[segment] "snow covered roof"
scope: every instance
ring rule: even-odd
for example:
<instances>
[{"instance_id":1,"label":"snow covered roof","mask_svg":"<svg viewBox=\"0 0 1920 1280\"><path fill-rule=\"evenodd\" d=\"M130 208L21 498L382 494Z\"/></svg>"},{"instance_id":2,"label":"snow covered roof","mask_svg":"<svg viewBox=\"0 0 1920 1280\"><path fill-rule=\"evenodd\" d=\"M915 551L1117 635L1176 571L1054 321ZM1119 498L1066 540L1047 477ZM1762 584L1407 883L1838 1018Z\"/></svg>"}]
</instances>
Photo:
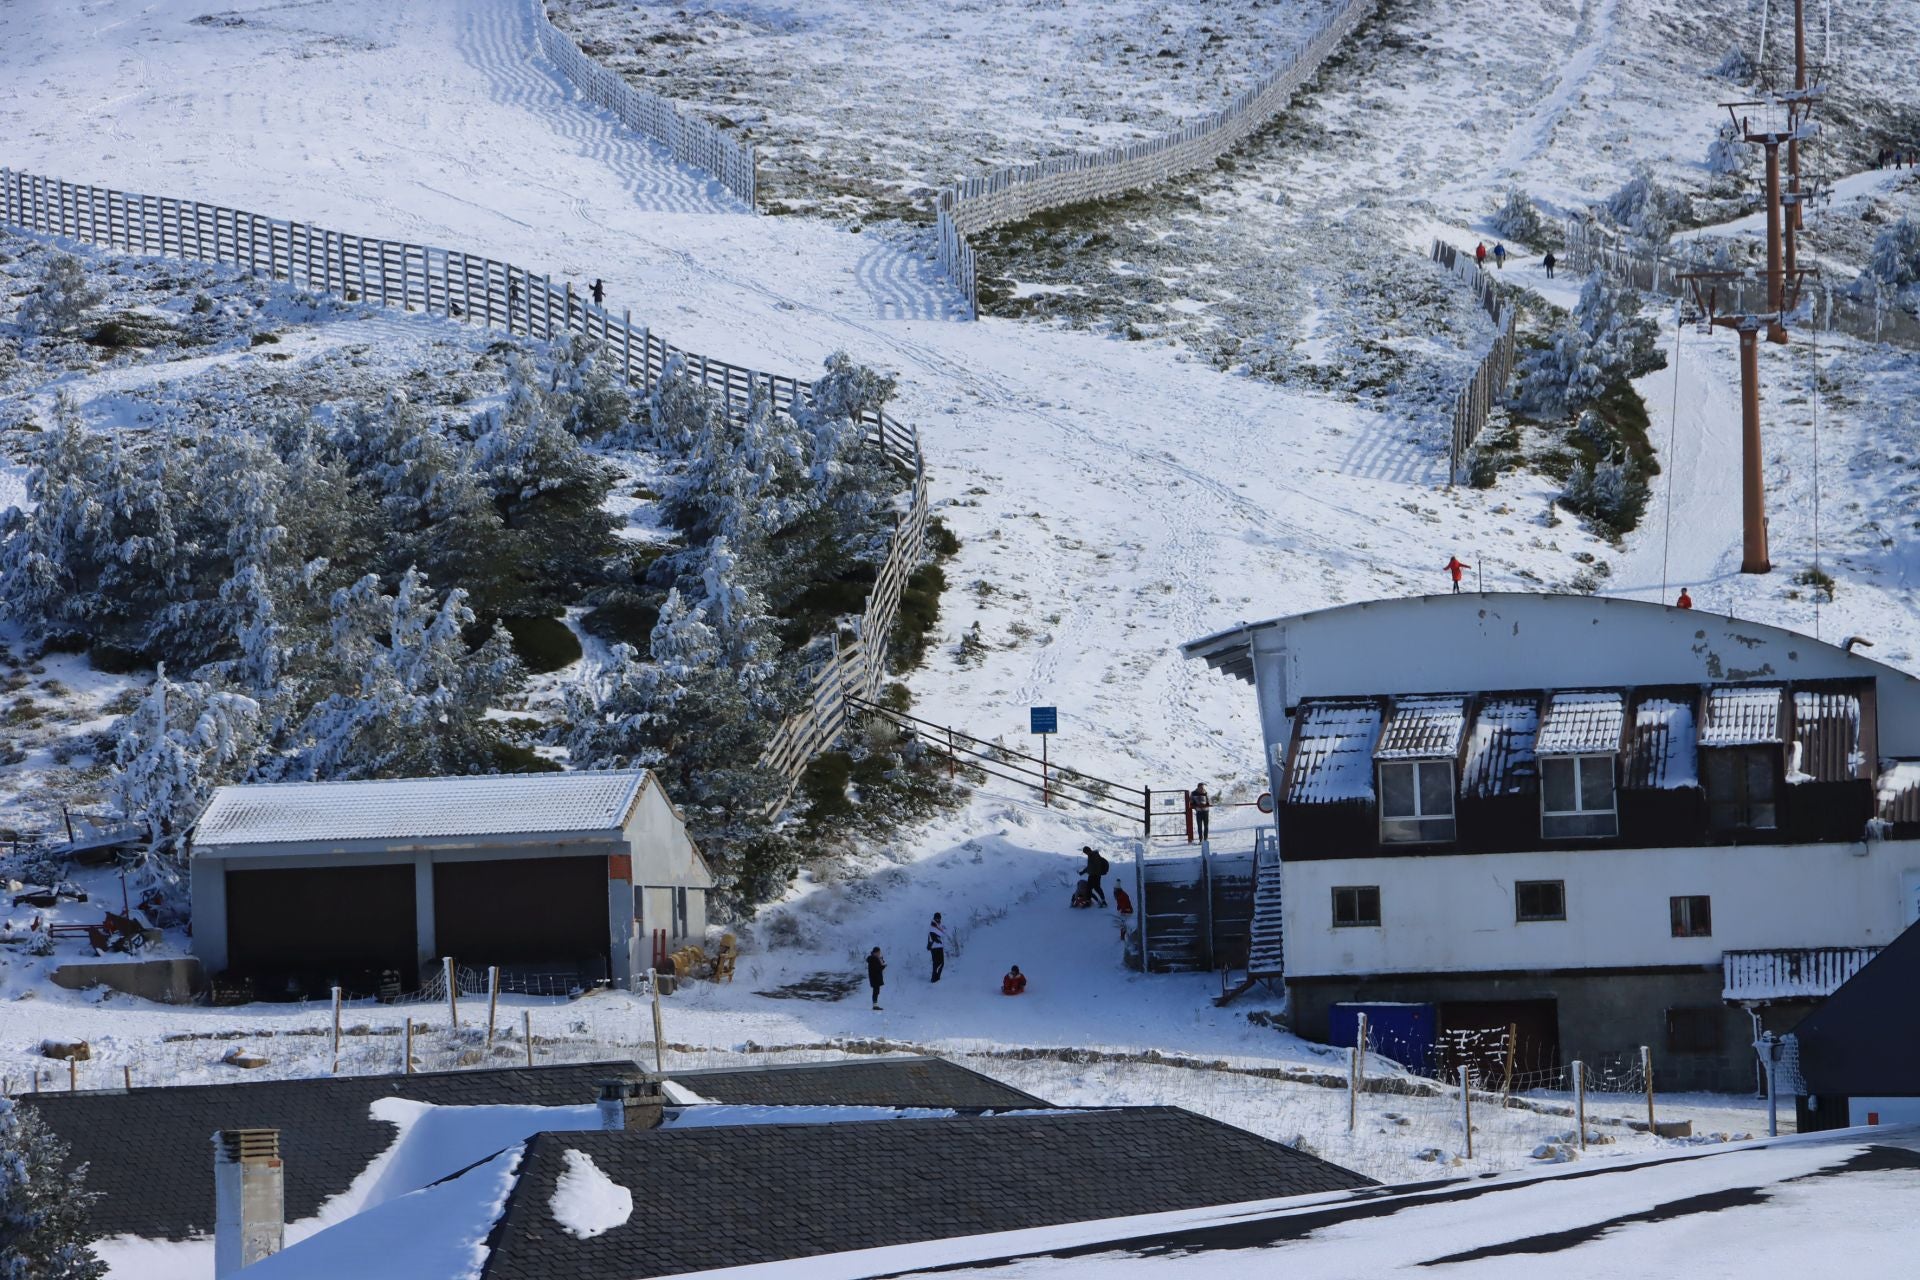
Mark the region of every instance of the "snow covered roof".
<instances>
[{"instance_id":1,"label":"snow covered roof","mask_svg":"<svg viewBox=\"0 0 1920 1280\"><path fill-rule=\"evenodd\" d=\"M196 847L273 844L316 841L382 841L528 834L609 832L622 827L648 777L646 770L627 770L328 782L235 785L218 788L199 817L194 836Z\"/></svg>"},{"instance_id":2,"label":"snow covered roof","mask_svg":"<svg viewBox=\"0 0 1920 1280\"><path fill-rule=\"evenodd\" d=\"M1652 694L1638 699L1629 740L1628 786L1642 789L1669 790L1699 786L1693 700Z\"/></svg>"},{"instance_id":3,"label":"snow covered roof","mask_svg":"<svg viewBox=\"0 0 1920 1280\"><path fill-rule=\"evenodd\" d=\"M1794 758L1789 774L1789 781L1842 782L1866 776L1867 761L1862 742L1861 695L1856 689L1823 687L1793 689L1793 730Z\"/></svg>"},{"instance_id":4,"label":"snow covered roof","mask_svg":"<svg viewBox=\"0 0 1920 1280\"><path fill-rule=\"evenodd\" d=\"M1467 697L1463 694L1404 696L1395 699L1374 753L1375 759L1452 759L1458 755L1466 724Z\"/></svg>"},{"instance_id":5,"label":"snow covered roof","mask_svg":"<svg viewBox=\"0 0 1920 1280\"><path fill-rule=\"evenodd\" d=\"M1552 692L1535 744L1537 756L1614 753L1621 749L1625 716L1623 692L1617 690Z\"/></svg>"},{"instance_id":6,"label":"snow covered roof","mask_svg":"<svg viewBox=\"0 0 1920 1280\"><path fill-rule=\"evenodd\" d=\"M1382 726L1382 708L1373 701L1333 700L1303 703L1295 712L1297 746L1288 785L1286 803L1306 804L1369 801L1373 798L1373 751Z\"/></svg>"},{"instance_id":7,"label":"snow covered roof","mask_svg":"<svg viewBox=\"0 0 1920 1280\"><path fill-rule=\"evenodd\" d=\"M1707 691L1699 741L1701 747L1726 747L1780 743L1783 739L1782 713L1784 685L1716 686Z\"/></svg>"},{"instance_id":8,"label":"snow covered roof","mask_svg":"<svg viewBox=\"0 0 1920 1280\"><path fill-rule=\"evenodd\" d=\"M1483 797L1511 794L1522 790L1534 770L1535 742L1540 723L1538 695L1493 696L1482 700L1476 710L1462 771L1461 794Z\"/></svg>"},{"instance_id":9,"label":"snow covered roof","mask_svg":"<svg viewBox=\"0 0 1920 1280\"><path fill-rule=\"evenodd\" d=\"M1019 1231L816 1260L804 1269L768 1269L765 1280L847 1280L865 1276L1022 1277L1026 1280L1227 1280L1250 1276L1363 1277L1542 1274L1565 1280L1608 1280L1627 1275L1797 1276L1830 1270L1839 1257L1854 1275L1908 1274L1920 1231L1910 1203L1920 1192L1920 1128L1889 1126L1660 1150L1648 1156L1588 1159L1542 1171L1416 1183L1337 1197L1319 1196Z\"/></svg>"},{"instance_id":10,"label":"snow covered roof","mask_svg":"<svg viewBox=\"0 0 1920 1280\"><path fill-rule=\"evenodd\" d=\"M1832 993L1883 949L1876 946L1733 951L1723 953L1723 999L1730 1001L1762 1001L1824 997Z\"/></svg>"}]
</instances>

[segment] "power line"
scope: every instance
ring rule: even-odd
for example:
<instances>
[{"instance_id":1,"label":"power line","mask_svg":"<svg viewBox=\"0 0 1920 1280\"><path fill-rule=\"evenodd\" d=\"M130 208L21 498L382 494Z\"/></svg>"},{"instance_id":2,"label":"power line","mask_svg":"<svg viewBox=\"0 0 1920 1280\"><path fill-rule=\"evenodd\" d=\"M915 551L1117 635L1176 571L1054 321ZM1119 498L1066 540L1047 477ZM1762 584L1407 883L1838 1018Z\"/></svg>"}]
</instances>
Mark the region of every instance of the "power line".
<instances>
[{"instance_id":1,"label":"power line","mask_svg":"<svg viewBox=\"0 0 1920 1280\"><path fill-rule=\"evenodd\" d=\"M1663 529L1661 602L1665 602L1669 587L1668 575L1674 470L1677 464L1677 407L1681 365L1681 344L1683 328L1682 302L1676 299L1672 402L1670 412L1669 443L1667 453L1665 507Z\"/></svg>"}]
</instances>

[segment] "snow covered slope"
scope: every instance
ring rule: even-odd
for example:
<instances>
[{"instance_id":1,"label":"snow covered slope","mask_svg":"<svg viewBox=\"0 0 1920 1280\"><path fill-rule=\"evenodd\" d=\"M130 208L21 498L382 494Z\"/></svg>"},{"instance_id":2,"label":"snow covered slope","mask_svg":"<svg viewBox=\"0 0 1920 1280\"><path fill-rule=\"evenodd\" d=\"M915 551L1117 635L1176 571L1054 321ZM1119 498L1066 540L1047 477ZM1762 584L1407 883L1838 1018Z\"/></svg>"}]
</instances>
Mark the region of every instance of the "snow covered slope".
<instances>
[{"instance_id":1,"label":"snow covered slope","mask_svg":"<svg viewBox=\"0 0 1920 1280\"><path fill-rule=\"evenodd\" d=\"M1174 644L1233 621L1433 587L1450 552L1481 565L1488 589L1568 582L1585 567L1576 552L1614 562L1610 589L1657 592L1654 559L1678 560L1698 599L1795 626L1812 620L1784 576L1735 582L1726 572L1738 526L1723 502L1733 354L1690 337L1684 357L1673 541L1664 547L1659 499L1623 555L1568 524L1546 526L1548 481L1508 476L1494 492L1444 492L1431 424L1317 393L1219 374L1168 346L1009 323L954 324L955 300L915 236L856 233L794 218L752 218L578 102L534 55L528 8L519 0L397 6L361 0L292 8L253 0L205 17L128 0L30 1L0 10L0 58L16 91L0 101L7 162L85 180L209 199L483 251L571 279L606 278L611 298L680 343L745 363L804 372L839 346L902 375L899 411L922 428L943 513L964 539L941 624L950 643L977 621L991 648L979 666L962 667L950 649L913 680L924 713L985 734L1021 734L1028 702L1062 707L1057 753L1086 770L1163 785L1250 777L1257 738L1245 692L1176 659ZM1556 72L1564 47L1603 45L1590 64L1703 124L1715 90L1694 78L1643 71L1661 30L1645 0L1595 0L1579 9L1475 2L1465 10L1394 7L1395 22L1423 15L1462 76L1485 76L1479 56L1509 49L1551 83L1486 108L1503 127L1463 143L1412 76L1430 64L1418 57L1366 89L1359 61L1343 127L1357 139L1300 180L1372 189L1457 172L1447 203L1468 212L1505 179L1503 154L1524 165L1543 130L1558 139L1592 86ZM1916 636L1901 545L1872 546L1872 528L1891 529L1908 447L1866 427L1911 430L1895 406L1915 380L1905 359L1862 354L1828 409L1825 513L1844 511L1861 564L1822 624L1867 630L1896 662L1911 654ZM1781 562L1809 545L1810 450L1789 412L1798 365L1772 361L1782 419L1771 441ZM1603 167L1568 176L1585 191L1644 141L1622 136ZM1389 142L1419 161L1383 170L1373 162ZM1654 383L1655 436L1666 428Z\"/></svg>"}]
</instances>

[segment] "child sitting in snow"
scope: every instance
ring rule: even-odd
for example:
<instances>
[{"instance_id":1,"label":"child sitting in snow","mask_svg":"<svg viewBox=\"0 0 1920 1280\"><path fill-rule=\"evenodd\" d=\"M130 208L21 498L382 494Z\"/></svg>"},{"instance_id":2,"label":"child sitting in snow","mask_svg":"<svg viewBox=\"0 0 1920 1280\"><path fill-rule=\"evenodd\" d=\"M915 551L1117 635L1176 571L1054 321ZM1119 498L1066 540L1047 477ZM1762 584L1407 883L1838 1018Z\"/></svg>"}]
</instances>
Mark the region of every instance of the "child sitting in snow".
<instances>
[{"instance_id":1,"label":"child sitting in snow","mask_svg":"<svg viewBox=\"0 0 1920 1280\"><path fill-rule=\"evenodd\" d=\"M1023 994L1026 988L1027 980L1017 965L1013 965L1008 974L1003 977L1002 988L1002 995L1013 996Z\"/></svg>"}]
</instances>

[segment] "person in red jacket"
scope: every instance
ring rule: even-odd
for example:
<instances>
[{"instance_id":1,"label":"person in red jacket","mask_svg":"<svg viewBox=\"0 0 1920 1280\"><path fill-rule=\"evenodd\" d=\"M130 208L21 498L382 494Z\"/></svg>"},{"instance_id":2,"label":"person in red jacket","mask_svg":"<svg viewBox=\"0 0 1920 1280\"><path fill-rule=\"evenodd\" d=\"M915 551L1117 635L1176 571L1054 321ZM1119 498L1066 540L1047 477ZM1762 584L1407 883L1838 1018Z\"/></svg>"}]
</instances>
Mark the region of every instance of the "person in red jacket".
<instances>
[{"instance_id":1,"label":"person in red jacket","mask_svg":"<svg viewBox=\"0 0 1920 1280\"><path fill-rule=\"evenodd\" d=\"M1018 966L1014 964L1008 974L1003 977L1002 988L1002 995L1013 996L1023 994L1026 989L1027 979L1021 972Z\"/></svg>"},{"instance_id":2,"label":"person in red jacket","mask_svg":"<svg viewBox=\"0 0 1920 1280\"><path fill-rule=\"evenodd\" d=\"M1452 584L1452 592L1457 595L1460 591L1463 571L1473 566L1458 560L1457 556L1451 556L1445 568L1450 575Z\"/></svg>"},{"instance_id":3,"label":"person in red jacket","mask_svg":"<svg viewBox=\"0 0 1920 1280\"><path fill-rule=\"evenodd\" d=\"M1118 914L1125 916L1133 914L1133 907L1129 896L1123 887L1116 885L1113 894L1113 905Z\"/></svg>"},{"instance_id":4,"label":"person in red jacket","mask_svg":"<svg viewBox=\"0 0 1920 1280\"><path fill-rule=\"evenodd\" d=\"M1693 601L1687 589L1683 587L1679 595L1677 602L1677 607L1681 609L1691 609L1693 606Z\"/></svg>"},{"instance_id":5,"label":"person in red jacket","mask_svg":"<svg viewBox=\"0 0 1920 1280\"><path fill-rule=\"evenodd\" d=\"M1483 267L1489 252L1483 241L1477 244L1475 255L1476 264Z\"/></svg>"}]
</instances>

